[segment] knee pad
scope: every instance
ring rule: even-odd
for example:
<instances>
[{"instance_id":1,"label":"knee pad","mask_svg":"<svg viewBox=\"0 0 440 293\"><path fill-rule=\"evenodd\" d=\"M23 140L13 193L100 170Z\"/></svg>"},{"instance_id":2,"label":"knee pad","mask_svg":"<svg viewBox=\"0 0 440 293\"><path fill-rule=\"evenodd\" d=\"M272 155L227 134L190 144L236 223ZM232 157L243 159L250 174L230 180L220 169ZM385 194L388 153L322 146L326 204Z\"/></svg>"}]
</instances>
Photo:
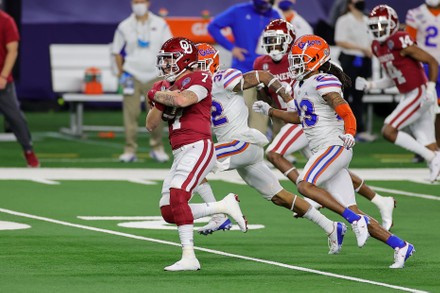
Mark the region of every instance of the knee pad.
<instances>
[{"instance_id":1,"label":"knee pad","mask_svg":"<svg viewBox=\"0 0 440 293\"><path fill-rule=\"evenodd\" d=\"M170 188L170 205L174 219L175 223L179 226L187 224L193 224L194 220L193 215L189 206L188 202L191 196L191 193L181 189Z\"/></svg>"},{"instance_id":2,"label":"knee pad","mask_svg":"<svg viewBox=\"0 0 440 293\"><path fill-rule=\"evenodd\" d=\"M168 223L173 224L175 223L174 218L171 207L170 205L165 205L160 208L161 212L161 214L164 220Z\"/></svg>"}]
</instances>

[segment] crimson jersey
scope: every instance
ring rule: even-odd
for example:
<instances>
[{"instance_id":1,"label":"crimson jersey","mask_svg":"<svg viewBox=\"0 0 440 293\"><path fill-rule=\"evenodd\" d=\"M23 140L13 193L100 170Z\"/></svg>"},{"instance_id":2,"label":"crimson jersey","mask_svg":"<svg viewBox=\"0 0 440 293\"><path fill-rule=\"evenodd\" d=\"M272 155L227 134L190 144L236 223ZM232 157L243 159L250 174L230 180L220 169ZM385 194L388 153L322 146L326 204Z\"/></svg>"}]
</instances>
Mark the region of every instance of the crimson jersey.
<instances>
[{"instance_id":1,"label":"crimson jersey","mask_svg":"<svg viewBox=\"0 0 440 293\"><path fill-rule=\"evenodd\" d=\"M288 53L278 62L274 62L270 56L268 55L259 56L254 63L254 70L259 70L268 71L276 77L282 82L290 84L292 80L288 71L289 66L288 59ZM269 91L270 95L272 99L275 103L277 108L285 110L287 109L287 107L283 100L277 94L270 90Z\"/></svg>"},{"instance_id":2,"label":"crimson jersey","mask_svg":"<svg viewBox=\"0 0 440 293\"><path fill-rule=\"evenodd\" d=\"M375 40L372 44L372 49L373 53L379 60L381 65L386 71L388 75L392 78L400 93L404 94L417 88L424 84L428 81L423 69L422 64L411 57L401 56L400 51L405 48L414 44L415 42L413 38L406 32L399 31L388 38L385 42L381 43Z\"/></svg>"},{"instance_id":3,"label":"crimson jersey","mask_svg":"<svg viewBox=\"0 0 440 293\"><path fill-rule=\"evenodd\" d=\"M207 139L212 139L211 128L211 111L212 99L211 95L212 87L212 77L208 72L196 71L186 75L175 82L169 89L182 91L189 88L194 85L200 85L208 90L208 95L203 99L197 103L181 109L183 110L178 112L178 114L174 120L168 121L169 129L169 138L171 146L173 150L197 141ZM153 89L160 90L163 83L160 81L154 84Z\"/></svg>"}]
</instances>

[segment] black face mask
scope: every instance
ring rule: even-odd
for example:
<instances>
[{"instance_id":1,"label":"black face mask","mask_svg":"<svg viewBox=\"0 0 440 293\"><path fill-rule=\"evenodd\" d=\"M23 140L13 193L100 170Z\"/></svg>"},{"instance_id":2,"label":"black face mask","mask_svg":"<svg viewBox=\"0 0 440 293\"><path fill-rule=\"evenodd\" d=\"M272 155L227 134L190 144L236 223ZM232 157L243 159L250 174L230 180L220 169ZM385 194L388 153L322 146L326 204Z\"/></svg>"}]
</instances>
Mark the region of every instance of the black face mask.
<instances>
[{"instance_id":1,"label":"black face mask","mask_svg":"<svg viewBox=\"0 0 440 293\"><path fill-rule=\"evenodd\" d=\"M355 3L354 2L354 6L357 10L364 11L365 7L365 1L359 1Z\"/></svg>"}]
</instances>

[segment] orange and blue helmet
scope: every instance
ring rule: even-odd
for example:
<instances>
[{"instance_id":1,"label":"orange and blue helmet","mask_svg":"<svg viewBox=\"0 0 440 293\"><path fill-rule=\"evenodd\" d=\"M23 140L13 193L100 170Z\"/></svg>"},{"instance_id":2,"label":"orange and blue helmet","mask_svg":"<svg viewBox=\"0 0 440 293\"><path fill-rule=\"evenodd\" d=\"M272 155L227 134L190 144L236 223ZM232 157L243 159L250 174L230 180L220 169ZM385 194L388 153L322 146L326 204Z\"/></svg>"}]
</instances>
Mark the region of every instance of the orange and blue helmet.
<instances>
[{"instance_id":1,"label":"orange and blue helmet","mask_svg":"<svg viewBox=\"0 0 440 293\"><path fill-rule=\"evenodd\" d=\"M208 70L213 74L217 71L220 65L219 56L219 52L212 46L206 43L200 43L196 45L196 47L198 51L198 64L199 68L203 71L208 71Z\"/></svg>"}]
</instances>

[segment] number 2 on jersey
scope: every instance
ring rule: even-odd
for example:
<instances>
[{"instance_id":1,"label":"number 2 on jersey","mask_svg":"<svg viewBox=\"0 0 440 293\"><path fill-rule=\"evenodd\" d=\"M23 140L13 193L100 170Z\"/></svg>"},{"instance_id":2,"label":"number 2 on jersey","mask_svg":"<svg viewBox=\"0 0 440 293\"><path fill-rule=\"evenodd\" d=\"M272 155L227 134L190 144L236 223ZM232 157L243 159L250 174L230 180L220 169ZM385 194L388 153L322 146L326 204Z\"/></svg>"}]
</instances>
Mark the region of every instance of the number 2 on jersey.
<instances>
[{"instance_id":1,"label":"number 2 on jersey","mask_svg":"<svg viewBox=\"0 0 440 293\"><path fill-rule=\"evenodd\" d=\"M216 101L212 101L211 113L212 119L211 118L213 126L215 127L219 126L228 122L227 118L223 115L223 109L222 105L218 102Z\"/></svg>"}]
</instances>

